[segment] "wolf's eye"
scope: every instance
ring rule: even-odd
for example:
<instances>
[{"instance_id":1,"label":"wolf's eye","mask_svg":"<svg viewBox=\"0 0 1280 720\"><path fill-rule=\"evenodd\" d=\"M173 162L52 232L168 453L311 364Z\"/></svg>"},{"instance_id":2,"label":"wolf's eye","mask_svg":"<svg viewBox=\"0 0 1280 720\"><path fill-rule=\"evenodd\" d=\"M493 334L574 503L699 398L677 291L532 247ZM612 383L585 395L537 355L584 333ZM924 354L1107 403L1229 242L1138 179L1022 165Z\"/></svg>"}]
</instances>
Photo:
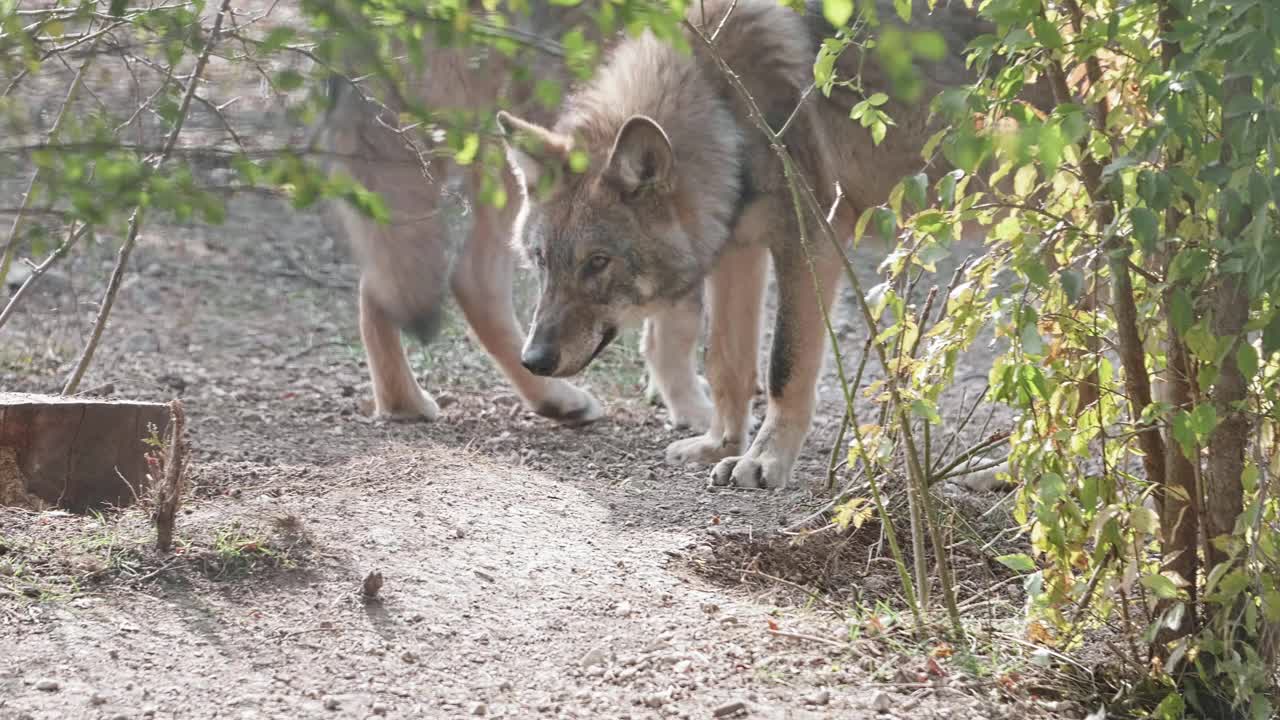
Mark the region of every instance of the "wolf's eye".
<instances>
[{"instance_id":1,"label":"wolf's eye","mask_svg":"<svg viewBox=\"0 0 1280 720\"><path fill-rule=\"evenodd\" d=\"M585 266L585 270L588 275L593 275L602 272L609 264L611 259L608 255L598 254L589 258Z\"/></svg>"}]
</instances>

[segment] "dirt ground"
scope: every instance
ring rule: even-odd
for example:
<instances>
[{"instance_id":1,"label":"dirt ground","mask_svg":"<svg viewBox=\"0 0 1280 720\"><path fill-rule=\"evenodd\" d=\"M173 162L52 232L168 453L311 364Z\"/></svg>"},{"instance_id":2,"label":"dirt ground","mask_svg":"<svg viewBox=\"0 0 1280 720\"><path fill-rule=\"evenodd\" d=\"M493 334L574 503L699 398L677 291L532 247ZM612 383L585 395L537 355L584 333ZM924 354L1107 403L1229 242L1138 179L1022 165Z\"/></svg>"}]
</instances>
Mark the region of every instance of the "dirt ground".
<instances>
[{"instance_id":1,"label":"dirt ground","mask_svg":"<svg viewBox=\"0 0 1280 720\"><path fill-rule=\"evenodd\" d=\"M803 489L777 492L708 489L707 470L666 466L661 451L680 434L664 425L665 411L643 401L643 369L633 332L608 351L580 380L610 406L608 418L585 428L563 429L524 410L454 312L441 339L427 348L411 345L413 366L445 409L435 423L387 424L366 417L370 388L356 324L354 266L317 212L297 212L276 198L250 194L232 199L226 224L215 227L153 222L144 232L86 389L110 383L115 396L152 400L183 399L193 448L192 487L178 522L176 553L158 555L146 517L137 509L87 516L0 507L0 718L305 718L426 717L705 718L964 718L1083 717L1092 707L1041 682L1054 672L1021 641L1021 587L987 553L957 549L962 601L978 634L967 648L908 637L894 569L874 521L855 533L790 549L776 531L827 503L826 468L842 410L830 356L818 419L797 470ZM110 237L48 276L0 336L0 390L56 392L86 338L115 251ZM939 494L982 542L1012 538L1000 496L942 488ZM989 357L969 357L943 407L950 419L983 388ZM846 292L836 324L851 356L866 337ZM954 445L962 448L1009 422L983 408ZM875 283L875 250L856 255L865 282ZM383 579L375 600L361 597L362 582L374 571ZM938 270L942 284L970 246ZM12 199L20 179L0 186Z\"/></svg>"}]
</instances>

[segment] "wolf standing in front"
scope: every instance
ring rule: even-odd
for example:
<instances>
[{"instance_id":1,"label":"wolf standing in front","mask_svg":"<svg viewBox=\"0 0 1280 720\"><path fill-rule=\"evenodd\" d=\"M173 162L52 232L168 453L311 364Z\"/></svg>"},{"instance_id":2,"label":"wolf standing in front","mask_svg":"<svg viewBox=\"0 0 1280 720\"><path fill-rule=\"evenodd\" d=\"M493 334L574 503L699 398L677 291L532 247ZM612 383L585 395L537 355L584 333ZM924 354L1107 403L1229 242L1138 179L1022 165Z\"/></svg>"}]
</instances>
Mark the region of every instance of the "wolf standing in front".
<instances>
[{"instance_id":1,"label":"wolf standing in front","mask_svg":"<svg viewBox=\"0 0 1280 720\"><path fill-rule=\"evenodd\" d=\"M550 128L502 112L499 117L511 163L523 181L525 202L515 221L515 238L540 273L543 288L523 355L525 365L540 375L563 378L580 372L616 335L620 326L681 301L707 277L711 327L706 362L716 412L707 433L669 445L670 461L714 463L713 484L761 488L791 485L793 466L811 426L826 342L821 313L831 305L841 279L840 250L822 240L811 222L805 248L780 161L748 116L746 104L696 38L691 37L692 57L646 34L620 44L593 81L572 97ZM719 26L715 49L740 78L773 129L794 116L783 139L824 206L834 202L837 181L846 198L835 214L834 227L848 231L861 210L883 203L898 179L921 168L920 149L935 129L923 107L890 100L885 109L898 122L879 146L847 116L849 107L860 98L840 88L828 99L815 92L804 100L820 40L834 34L814 1L800 14L769 0L709 0L691 5L687 20L708 36ZM930 14L923 0L916 0L913 27L940 32L951 53L940 62L923 65L924 103L945 86L972 80L959 51L988 27L962 6L940 8ZM772 257L779 297L768 375L768 408L759 432L747 448L768 258ZM874 60L868 57L861 74L866 93L891 90ZM861 63L852 47L837 64L842 77L855 76ZM588 171L575 174L568 162L573 152L587 153ZM895 17L891 0L877 0L881 21Z\"/></svg>"}]
</instances>

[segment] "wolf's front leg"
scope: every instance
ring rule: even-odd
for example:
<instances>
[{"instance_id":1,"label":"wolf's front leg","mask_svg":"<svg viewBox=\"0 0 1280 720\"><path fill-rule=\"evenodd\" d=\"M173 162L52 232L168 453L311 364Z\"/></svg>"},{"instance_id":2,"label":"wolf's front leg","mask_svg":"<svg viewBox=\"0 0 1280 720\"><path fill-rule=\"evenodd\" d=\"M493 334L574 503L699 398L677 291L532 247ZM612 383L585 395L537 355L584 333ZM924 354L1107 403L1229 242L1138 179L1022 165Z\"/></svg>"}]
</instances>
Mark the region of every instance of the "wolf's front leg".
<instances>
[{"instance_id":1,"label":"wolf's front leg","mask_svg":"<svg viewBox=\"0 0 1280 720\"><path fill-rule=\"evenodd\" d=\"M841 263L828 251L814 258L814 269L812 273L798 243L773 256L778 281L779 301L768 374L769 397L766 418L745 456L723 458L712 471L711 484L756 488L777 488L792 485L792 468L809 431L814 411L816 382L823 364L826 336L822 313L830 309L841 278ZM815 275L820 289L814 287Z\"/></svg>"},{"instance_id":2,"label":"wolf's front leg","mask_svg":"<svg viewBox=\"0 0 1280 720\"><path fill-rule=\"evenodd\" d=\"M710 427L705 434L672 443L667 449L667 461L683 464L692 462L709 463L740 453L745 445L749 428L750 406L756 381L757 359L767 266L767 251L760 247L745 246L726 250L713 271L707 288L710 307L710 332L707 357L707 372L715 408Z\"/></svg>"},{"instance_id":3,"label":"wolf's front leg","mask_svg":"<svg viewBox=\"0 0 1280 720\"><path fill-rule=\"evenodd\" d=\"M460 258L452 279L455 296L472 330L528 407L538 414L569 426L587 424L604 416L604 408L590 393L563 380L534 376L520 364L520 351L524 338L515 315L512 293L516 257L506 242L509 222L490 207L478 203L475 209L475 226L465 251Z\"/></svg>"}]
</instances>

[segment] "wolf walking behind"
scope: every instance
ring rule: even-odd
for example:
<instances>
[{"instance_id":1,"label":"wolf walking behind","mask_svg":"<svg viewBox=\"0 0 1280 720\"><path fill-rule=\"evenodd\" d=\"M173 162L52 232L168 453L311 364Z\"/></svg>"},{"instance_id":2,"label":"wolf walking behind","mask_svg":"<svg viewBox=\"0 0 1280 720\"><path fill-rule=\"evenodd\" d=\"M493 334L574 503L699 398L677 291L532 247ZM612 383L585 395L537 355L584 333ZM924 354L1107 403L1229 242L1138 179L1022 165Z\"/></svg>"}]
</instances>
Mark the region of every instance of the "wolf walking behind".
<instances>
[{"instance_id":1,"label":"wolf walking behind","mask_svg":"<svg viewBox=\"0 0 1280 720\"><path fill-rule=\"evenodd\" d=\"M528 407L543 416L574 426L601 418L603 406L584 389L522 366L520 351L524 338L514 311L512 293L517 258L509 243L519 186L508 170L501 179L510 201L502 209L478 200L484 180L480 163L460 165L423 147L424 139L398 130L399 116L408 104L401 92L434 112L465 112L492 123L496 108L506 106L537 122L551 119L535 99L535 82L540 79L567 80L568 74L561 60L531 47L515 59L481 48L446 47L426 39L422 70L408 69L407 80L399 90L336 78L331 85L332 104L322 124L318 145L331 160L331 172L344 172L381 197L391 218L383 225L340 203L332 208L360 266L359 326L367 357L376 415L396 419L436 419L440 408L416 381L402 345L402 328L426 342L438 331L449 292L453 294L471 330ZM691 293L683 301L654 311L646 324L642 343L653 391L662 398L674 425L701 431L709 426L712 408L696 369L696 348L701 326L701 293ZM589 18L584 10L533 1L529 15L511 14L515 30L533 40L558 40L565 30ZM517 67L523 63L530 72L517 80ZM469 213L469 223L458 222L461 215ZM348 59L358 68L359 55Z\"/></svg>"},{"instance_id":2,"label":"wolf walking behind","mask_svg":"<svg viewBox=\"0 0 1280 720\"><path fill-rule=\"evenodd\" d=\"M694 53L682 52L646 33L619 43L591 81L573 94L552 123L503 111L498 116L523 202L512 227L514 236L541 279L541 293L522 356L523 365L544 378L566 378L581 372L628 323L681 306L706 283L710 320L706 365L716 412L706 433L670 444L666 456L673 462L713 463L712 484L770 488L792 485L792 469L811 426L826 342L822 314L831 306L841 280L840 249L821 239L817 224L807 221L808 248L801 245L801 231L780 160L747 115L747 106L698 37L688 37ZM921 149L941 123L929 120L926 103L943 88L975 80L961 53L970 40L993 28L957 2L930 12L924 0L914 1L912 30L931 30L942 36L948 50L942 60L920 64L923 91L917 104L891 99L883 108L896 122L880 145L848 116L860 95L840 87L829 97L805 91L813 83L813 63L822 40L835 34L814 1L800 14L772 0L707 0L690 4L687 20L699 34L714 36L715 51L737 75L775 131L791 120L783 141L824 207L835 203L837 182L845 195L832 220L837 231L848 234L862 210L884 203L899 179L922 169ZM779 298L768 368L768 407L762 426L748 445L768 258L772 259ZM836 64L840 77L860 75L865 93L893 92L883 68L851 47ZM896 21L892 0L876 0L879 19L886 24ZM569 159L582 152L590 159L585 172L575 172ZM928 169L934 180L950 169L939 164Z\"/></svg>"}]
</instances>

